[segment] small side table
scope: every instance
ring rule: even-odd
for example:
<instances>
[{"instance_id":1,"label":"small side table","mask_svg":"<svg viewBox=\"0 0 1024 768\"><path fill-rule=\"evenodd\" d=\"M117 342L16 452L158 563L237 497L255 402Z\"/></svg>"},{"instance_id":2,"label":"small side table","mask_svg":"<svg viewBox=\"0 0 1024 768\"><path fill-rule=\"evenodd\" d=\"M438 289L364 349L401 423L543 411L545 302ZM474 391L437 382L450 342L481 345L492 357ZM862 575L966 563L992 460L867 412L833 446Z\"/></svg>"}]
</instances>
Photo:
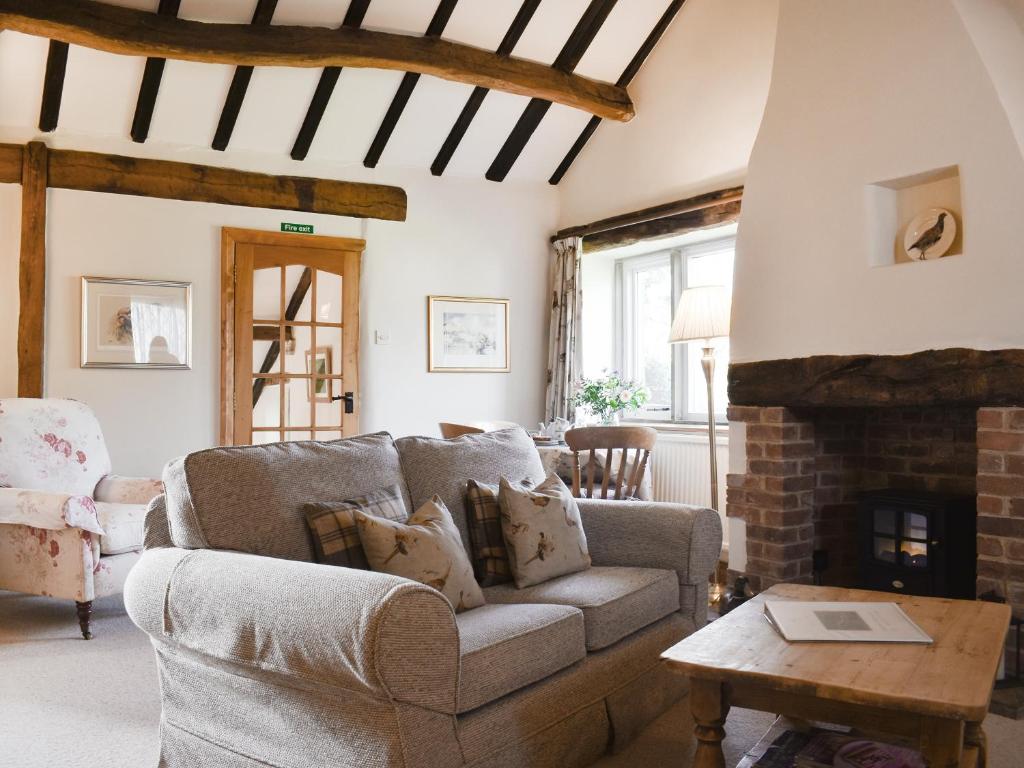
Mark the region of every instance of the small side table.
<instances>
[{"instance_id":1,"label":"small side table","mask_svg":"<svg viewBox=\"0 0 1024 768\"><path fill-rule=\"evenodd\" d=\"M851 726L870 734L891 734L916 744L932 767L955 768L986 765L985 738L981 725L987 710L1010 619L1010 608L1004 604L898 595L858 590L779 584L687 638L661 654L671 668L691 678L690 695L697 745L694 768L726 768L722 745L729 706L739 706L805 720L825 721ZM762 615L765 597L796 600L896 602L935 641L930 645L879 643L790 643L779 636Z\"/></svg>"}]
</instances>

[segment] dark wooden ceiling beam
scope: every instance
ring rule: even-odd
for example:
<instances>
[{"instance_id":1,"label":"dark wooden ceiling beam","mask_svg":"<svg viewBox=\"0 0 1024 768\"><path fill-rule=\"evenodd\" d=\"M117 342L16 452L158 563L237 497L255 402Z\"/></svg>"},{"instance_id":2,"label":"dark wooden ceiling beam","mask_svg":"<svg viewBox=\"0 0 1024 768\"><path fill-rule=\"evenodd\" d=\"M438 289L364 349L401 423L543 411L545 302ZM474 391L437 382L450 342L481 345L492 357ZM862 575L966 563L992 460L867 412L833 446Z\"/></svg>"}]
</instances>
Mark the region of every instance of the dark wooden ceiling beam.
<instances>
[{"instance_id":1,"label":"dark wooden ceiling beam","mask_svg":"<svg viewBox=\"0 0 1024 768\"><path fill-rule=\"evenodd\" d=\"M442 175L482 104L489 90L478 85L472 92L431 166L431 173L436 176ZM510 56L515 47L540 4L540 0L524 0L518 12L495 53L500 56Z\"/></svg>"},{"instance_id":2,"label":"dark wooden ceiling beam","mask_svg":"<svg viewBox=\"0 0 1024 768\"><path fill-rule=\"evenodd\" d=\"M403 77L365 157L363 163L365 167L375 168L420 78L420 73L407 72ZM425 33L427 38L440 38L458 0L440 0L438 5Z\"/></svg>"},{"instance_id":3,"label":"dark wooden ceiling beam","mask_svg":"<svg viewBox=\"0 0 1024 768\"><path fill-rule=\"evenodd\" d=\"M0 0L0 27L118 54L176 59L241 66L338 67L346 66L392 69L423 74L560 103L606 117L626 121L634 116L633 105L624 89L527 60L508 57L441 39L344 28L338 31L315 27L208 23L171 17L87 0Z\"/></svg>"},{"instance_id":4,"label":"dark wooden ceiling beam","mask_svg":"<svg viewBox=\"0 0 1024 768\"><path fill-rule=\"evenodd\" d=\"M308 153L340 76L342 68L333 66L324 68L291 152L291 157L296 160L304 160ZM342 28L357 29L361 26L371 0L351 0L342 23Z\"/></svg>"},{"instance_id":5,"label":"dark wooden ceiling beam","mask_svg":"<svg viewBox=\"0 0 1024 768\"><path fill-rule=\"evenodd\" d=\"M141 144L147 140L166 62L165 58L149 57L146 61L131 129L132 140ZM157 13L161 15L177 16L181 0L160 0Z\"/></svg>"},{"instance_id":6,"label":"dark wooden ceiling beam","mask_svg":"<svg viewBox=\"0 0 1024 768\"><path fill-rule=\"evenodd\" d=\"M621 87L626 88L639 71L684 4L685 0L673 0L666 9L653 29L629 63L616 83ZM601 121L600 117L592 116L583 130L550 178L549 183L555 186L559 183L598 127Z\"/></svg>"},{"instance_id":7,"label":"dark wooden ceiling beam","mask_svg":"<svg viewBox=\"0 0 1024 768\"><path fill-rule=\"evenodd\" d=\"M237 66L233 75L214 137L211 145L214 150L223 151L227 148L243 103L254 70L253 66ZM251 22L252 25L268 26L271 22L276 9L278 0L258 0Z\"/></svg>"},{"instance_id":8,"label":"dark wooden ceiling beam","mask_svg":"<svg viewBox=\"0 0 1024 768\"><path fill-rule=\"evenodd\" d=\"M45 70L43 91L41 102L39 122L39 130L45 132L51 132L57 128L62 98L69 48L68 43L50 40Z\"/></svg>"},{"instance_id":9,"label":"dark wooden ceiling beam","mask_svg":"<svg viewBox=\"0 0 1024 768\"><path fill-rule=\"evenodd\" d=\"M533 97L484 176L489 180L500 182L506 177L553 102L542 98ZM592 0L553 64L551 68L569 74L575 68L614 7L617 0Z\"/></svg>"}]
</instances>

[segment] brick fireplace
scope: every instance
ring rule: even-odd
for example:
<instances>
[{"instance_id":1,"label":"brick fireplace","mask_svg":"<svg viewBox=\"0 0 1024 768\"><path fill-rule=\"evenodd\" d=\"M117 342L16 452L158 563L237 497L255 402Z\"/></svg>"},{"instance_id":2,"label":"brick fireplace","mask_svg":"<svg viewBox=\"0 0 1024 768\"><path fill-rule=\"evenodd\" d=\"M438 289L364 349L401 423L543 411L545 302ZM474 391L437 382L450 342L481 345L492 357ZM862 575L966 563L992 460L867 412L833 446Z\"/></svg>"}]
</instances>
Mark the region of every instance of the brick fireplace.
<instances>
[{"instance_id":1,"label":"brick fireplace","mask_svg":"<svg viewBox=\"0 0 1024 768\"><path fill-rule=\"evenodd\" d=\"M862 491L884 489L937 492L977 497L977 594L993 592L1009 601L1016 616L1024 616L1024 406L1024 353L943 350L898 357L819 358L744 364L730 368L730 421L740 425L747 461L728 475L726 515L746 521L747 574L755 591L781 581L812 582L815 550L827 553L827 567L818 574L822 584L857 586L857 501Z\"/></svg>"}]
</instances>

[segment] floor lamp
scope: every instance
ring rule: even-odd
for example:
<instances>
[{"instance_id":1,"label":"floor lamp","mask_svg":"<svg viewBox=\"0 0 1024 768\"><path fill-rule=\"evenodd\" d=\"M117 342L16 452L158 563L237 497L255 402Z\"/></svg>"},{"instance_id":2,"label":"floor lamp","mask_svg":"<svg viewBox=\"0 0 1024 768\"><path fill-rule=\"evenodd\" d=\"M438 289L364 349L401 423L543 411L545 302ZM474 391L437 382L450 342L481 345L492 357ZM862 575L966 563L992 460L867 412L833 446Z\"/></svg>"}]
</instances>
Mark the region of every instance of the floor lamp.
<instances>
[{"instance_id":1,"label":"floor lamp","mask_svg":"<svg viewBox=\"0 0 1024 768\"><path fill-rule=\"evenodd\" d=\"M722 286L701 286L683 290L675 314L670 334L669 342L674 344L698 340L702 341L703 355L701 360L707 386L708 428L710 455L711 504L712 509L719 510L717 461L713 389L715 363L714 350L710 340L729 335L731 297L728 289Z\"/></svg>"}]
</instances>

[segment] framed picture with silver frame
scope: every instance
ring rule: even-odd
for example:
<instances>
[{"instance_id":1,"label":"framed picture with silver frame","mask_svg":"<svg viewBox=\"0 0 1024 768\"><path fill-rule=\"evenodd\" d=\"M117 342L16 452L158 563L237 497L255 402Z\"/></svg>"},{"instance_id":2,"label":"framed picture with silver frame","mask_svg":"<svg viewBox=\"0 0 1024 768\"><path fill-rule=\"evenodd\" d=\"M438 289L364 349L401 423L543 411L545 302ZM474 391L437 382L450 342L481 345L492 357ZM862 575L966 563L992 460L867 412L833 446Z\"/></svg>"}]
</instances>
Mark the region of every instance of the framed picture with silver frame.
<instances>
[{"instance_id":1,"label":"framed picture with silver frame","mask_svg":"<svg viewBox=\"0 0 1024 768\"><path fill-rule=\"evenodd\" d=\"M86 368L190 369L192 352L192 285L188 282L84 276L81 282L81 367Z\"/></svg>"},{"instance_id":2,"label":"framed picture with silver frame","mask_svg":"<svg viewBox=\"0 0 1024 768\"><path fill-rule=\"evenodd\" d=\"M509 299L442 296L428 296L428 372L509 372L510 367Z\"/></svg>"}]
</instances>

